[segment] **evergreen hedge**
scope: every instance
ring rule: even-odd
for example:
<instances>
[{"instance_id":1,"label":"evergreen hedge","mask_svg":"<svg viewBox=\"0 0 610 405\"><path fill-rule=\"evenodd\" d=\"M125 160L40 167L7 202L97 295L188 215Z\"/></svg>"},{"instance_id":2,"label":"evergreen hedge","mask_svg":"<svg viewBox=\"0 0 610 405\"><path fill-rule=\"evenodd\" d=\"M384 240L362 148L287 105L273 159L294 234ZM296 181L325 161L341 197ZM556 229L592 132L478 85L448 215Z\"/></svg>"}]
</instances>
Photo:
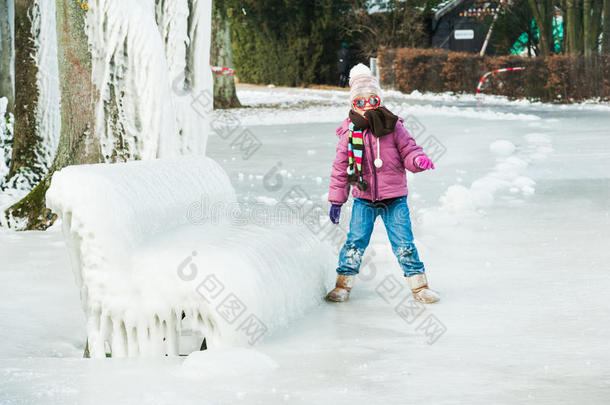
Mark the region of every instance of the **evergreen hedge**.
<instances>
[{"instance_id":1,"label":"evergreen hedge","mask_svg":"<svg viewBox=\"0 0 610 405\"><path fill-rule=\"evenodd\" d=\"M336 69L336 56L343 40L341 36L341 22L351 3L346 0L320 0L308 1L286 0L242 0L229 7L232 34L233 60L238 78L242 82L262 84L270 83L288 86L301 86L313 83L334 83L339 79Z\"/></svg>"}]
</instances>

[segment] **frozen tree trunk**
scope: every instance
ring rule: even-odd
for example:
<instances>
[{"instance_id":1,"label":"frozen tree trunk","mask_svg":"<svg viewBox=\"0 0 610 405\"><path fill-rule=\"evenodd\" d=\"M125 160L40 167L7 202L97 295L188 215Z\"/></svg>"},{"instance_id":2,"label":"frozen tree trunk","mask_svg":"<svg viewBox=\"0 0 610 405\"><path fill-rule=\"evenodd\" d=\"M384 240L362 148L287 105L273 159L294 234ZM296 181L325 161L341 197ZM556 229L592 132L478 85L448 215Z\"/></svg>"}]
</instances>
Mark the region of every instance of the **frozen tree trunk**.
<instances>
[{"instance_id":1,"label":"frozen tree trunk","mask_svg":"<svg viewBox=\"0 0 610 405\"><path fill-rule=\"evenodd\" d=\"M212 5L212 0L155 0L155 18L163 42L172 92L170 98L175 110L175 118L178 132L179 152L185 154L204 154L210 126L210 117L213 107L213 80L210 68L210 40Z\"/></svg>"},{"instance_id":2,"label":"frozen tree trunk","mask_svg":"<svg viewBox=\"0 0 610 405\"><path fill-rule=\"evenodd\" d=\"M101 161L99 141L93 137L94 113L95 102L98 97L92 83L91 70L91 60L85 28L85 12L77 1L65 0L56 0L56 10L60 89L61 95L61 133L54 161L46 177L25 197L6 211L6 218L24 223L18 227L28 229L45 229L52 224L55 218L45 206L45 193L49 186L53 172L69 165L75 164L96 163ZM24 0L17 3L28 3Z\"/></svg>"},{"instance_id":3,"label":"frozen tree trunk","mask_svg":"<svg viewBox=\"0 0 610 405\"><path fill-rule=\"evenodd\" d=\"M60 123L58 74L56 42L55 4L46 0L16 0L15 31L14 40L16 44L14 62L16 67L15 72L15 131L11 150L9 169L3 186L29 191L44 178L53 161L59 137Z\"/></svg>"},{"instance_id":4,"label":"frozen tree trunk","mask_svg":"<svg viewBox=\"0 0 610 405\"><path fill-rule=\"evenodd\" d=\"M44 169L37 164L40 144L43 140L39 134L37 122L37 113L39 90L37 86L37 79L38 69L34 55L36 54L35 35L33 31L32 20L36 3L29 0L15 0L15 65L19 68L15 69L15 86L17 90L15 96L15 127L11 162L7 179L11 179L21 171L28 173L23 173L31 185L38 183L44 175Z\"/></svg>"},{"instance_id":5,"label":"frozen tree trunk","mask_svg":"<svg viewBox=\"0 0 610 405\"><path fill-rule=\"evenodd\" d=\"M13 113L15 100L14 97L14 72L13 68L14 48L14 34L13 30L14 12L12 0L0 0L0 97L8 98L7 113Z\"/></svg>"},{"instance_id":6,"label":"frozen tree trunk","mask_svg":"<svg viewBox=\"0 0 610 405\"><path fill-rule=\"evenodd\" d=\"M216 66L233 67L232 56L232 45L231 41L229 20L227 14L226 6L223 1L213 0L212 23L212 34L210 54L211 64ZM214 74L214 108L222 108L220 109L242 107L237 97L233 75L226 75Z\"/></svg>"}]
</instances>

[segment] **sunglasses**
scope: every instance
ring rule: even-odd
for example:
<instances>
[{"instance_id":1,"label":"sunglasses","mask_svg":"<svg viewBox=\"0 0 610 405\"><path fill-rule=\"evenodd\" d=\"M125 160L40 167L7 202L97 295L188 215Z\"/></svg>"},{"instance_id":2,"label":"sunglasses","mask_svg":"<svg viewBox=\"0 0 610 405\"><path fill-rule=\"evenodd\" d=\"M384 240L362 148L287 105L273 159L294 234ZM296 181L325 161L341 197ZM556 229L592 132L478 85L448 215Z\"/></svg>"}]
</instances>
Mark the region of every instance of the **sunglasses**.
<instances>
[{"instance_id":1,"label":"sunglasses","mask_svg":"<svg viewBox=\"0 0 610 405\"><path fill-rule=\"evenodd\" d=\"M369 98L363 97L357 98L353 100L353 105L358 108L363 108L368 104L373 107L378 107L381 103L381 98L376 95L372 95L368 97Z\"/></svg>"}]
</instances>

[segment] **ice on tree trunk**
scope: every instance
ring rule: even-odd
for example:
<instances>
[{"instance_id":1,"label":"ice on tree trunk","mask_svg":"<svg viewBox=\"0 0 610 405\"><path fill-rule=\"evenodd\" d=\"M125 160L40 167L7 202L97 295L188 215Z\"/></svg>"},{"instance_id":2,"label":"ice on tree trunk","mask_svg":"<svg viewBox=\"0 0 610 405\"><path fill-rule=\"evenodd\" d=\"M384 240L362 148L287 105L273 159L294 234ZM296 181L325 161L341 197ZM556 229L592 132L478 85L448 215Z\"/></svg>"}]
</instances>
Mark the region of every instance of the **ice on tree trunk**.
<instances>
[{"instance_id":1,"label":"ice on tree trunk","mask_svg":"<svg viewBox=\"0 0 610 405\"><path fill-rule=\"evenodd\" d=\"M258 342L320 302L333 281L334 257L327 241L323 241L306 226L295 222L265 226L250 223L247 218L237 218L235 193L224 170L210 158L193 156L168 159L122 163L72 166L55 173L47 197L48 205L60 215L86 317L89 348L92 356L102 358L109 349L114 357L177 354L178 338L183 329L197 330L205 337L210 348L226 345L248 345Z\"/></svg>"},{"instance_id":2,"label":"ice on tree trunk","mask_svg":"<svg viewBox=\"0 0 610 405\"><path fill-rule=\"evenodd\" d=\"M87 18L87 33L93 53L93 81L101 92L101 102L96 107L96 135L100 140L104 160L109 162L172 156L182 153L204 153L209 126L208 115L213 106L199 95L212 91L211 76L209 65L209 44L211 17L211 1L191 1L181 0L161 2L147 1L127 2L119 0L90 0ZM188 85L183 83L190 78Z\"/></svg>"},{"instance_id":3,"label":"ice on tree trunk","mask_svg":"<svg viewBox=\"0 0 610 405\"><path fill-rule=\"evenodd\" d=\"M14 18L14 0L0 0L0 97L5 97L7 100L6 112L13 113L14 109Z\"/></svg>"},{"instance_id":4,"label":"ice on tree trunk","mask_svg":"<svg viewBox=\"0 0 610 405\"><path fill-rule=\"evenodd\" d=\"M8 209L2 221L18 228L45 229L54 217L44 209L44 195L53 172L68 165L98 162L114 162L175 156L186 153L204 154L210 127L209 118L212 107L212 76L209 65L211 18L211 0L195 0L168 2L145 0L126 2L118 0L89 0L87 10L82 9L79 2L57 2L56 20L58 37L59 83L61 94L61 133L50 173L23 199Z\"/></svg>"},{"instance_id":5,"label":"ice on tree trunk","mask_svg":"<svg viewBox=\"0 0 610 405\"><path fill-rule=\"evenodd\" d=\"M34 0L36 1L15 1L15 61L18 67L15 74L15 83L17 91L15 97L15 130L10 167L4 187L29 191L45 177L53 161L59 137L60 126L57 48L55 18L55 1Z\"/></svg>"},{"instance_id":6,"label":"ice on tree trunk","mask_svg":"<svg viewBox=\"0 0 610 405\"><path fill-rule=\"evenodd\" d=\"M8 173L12 147L13 117L11 113L7 113L8 99L4 97L0 97L0 184Z\"/></svg>"}]
</instances>

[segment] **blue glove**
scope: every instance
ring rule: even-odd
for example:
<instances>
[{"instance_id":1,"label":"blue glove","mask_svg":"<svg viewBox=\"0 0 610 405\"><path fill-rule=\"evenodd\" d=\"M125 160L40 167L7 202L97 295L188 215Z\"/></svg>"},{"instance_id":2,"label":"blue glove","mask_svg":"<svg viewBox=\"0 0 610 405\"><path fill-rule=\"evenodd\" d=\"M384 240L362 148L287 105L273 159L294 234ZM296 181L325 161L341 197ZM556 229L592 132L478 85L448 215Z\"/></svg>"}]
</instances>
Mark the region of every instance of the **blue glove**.
<instances>
[{"instance_id":1,"label":"blue glove","mask_svg":"<svg viewBox=\"0 0 610 405\"><path fill-rule=\"evenodd\" d=\"M333 224L338 224L339 222L340 215L341 209L341 205L338 205L332 204L330 210L330 214L329 212L330 219Z\"/></svg>"}]
</instances>

